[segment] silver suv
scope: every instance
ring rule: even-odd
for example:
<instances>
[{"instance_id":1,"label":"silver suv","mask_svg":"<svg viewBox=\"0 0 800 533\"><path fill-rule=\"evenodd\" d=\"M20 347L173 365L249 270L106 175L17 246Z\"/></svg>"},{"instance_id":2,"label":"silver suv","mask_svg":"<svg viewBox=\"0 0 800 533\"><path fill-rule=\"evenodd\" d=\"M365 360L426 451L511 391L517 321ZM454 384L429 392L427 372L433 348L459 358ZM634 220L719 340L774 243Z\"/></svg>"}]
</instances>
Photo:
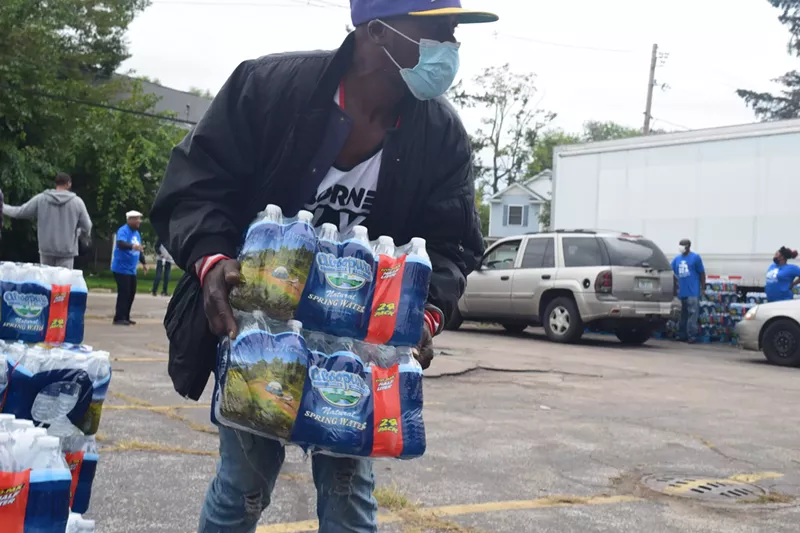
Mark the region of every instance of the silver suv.
<instances>
[{"instance_id":1,"label":"silver suv","mask_svg":"<svg viewBox=\"0 0 800 533\"><path fill-rule=\"evenodd\" d=\"M677 285L669 262L661 250L652 242L642 237L616 232L581 230L560 230L550 233L541 233L503 238L488 249L476 271L468 277L467 289L448 325L448 329L458 329L464 320L501 323L508 331L519 332L531 325L542 325L550 340L565 343L578 341L585 329L614 332L624 344L644 345L655 330L661 329L678 311L675 289Z\"/></svg>"}]
</instances>

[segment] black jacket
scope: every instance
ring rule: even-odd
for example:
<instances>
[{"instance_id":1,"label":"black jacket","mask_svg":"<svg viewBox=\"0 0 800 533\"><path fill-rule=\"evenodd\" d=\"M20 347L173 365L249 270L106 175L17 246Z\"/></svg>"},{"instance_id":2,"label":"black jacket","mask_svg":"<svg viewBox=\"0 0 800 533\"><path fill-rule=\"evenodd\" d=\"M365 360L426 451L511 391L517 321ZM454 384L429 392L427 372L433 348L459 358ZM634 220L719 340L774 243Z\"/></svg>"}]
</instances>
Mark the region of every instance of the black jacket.
<instances>
[{"instance_id":1,"label":"black jacket","mask_svg":"<svg viewBox=\"0 0 800 533\"><path fill-rule=\"evenodd\" d=\"M242 63L233 73L193 132L174 149L160 190L150 214L154 228L180 267L190 272L196 260L218 252L235 258L248 224L267 203L278 204L287 216L293 216L311 198L342 148L350 130L351 121L332 99L351 61L355 42L351 33L338 51L277 54ZM466 277L484 252L471 175L470 141L454 109L443 99L422 102L409 97L401 103L399 125L387 132L376 194L370 214L364 223L372 236L389 235L402 244L417 236L425 238L434 268L428 300L449 318L464 290Z\"/></svg>"}]
</instances>

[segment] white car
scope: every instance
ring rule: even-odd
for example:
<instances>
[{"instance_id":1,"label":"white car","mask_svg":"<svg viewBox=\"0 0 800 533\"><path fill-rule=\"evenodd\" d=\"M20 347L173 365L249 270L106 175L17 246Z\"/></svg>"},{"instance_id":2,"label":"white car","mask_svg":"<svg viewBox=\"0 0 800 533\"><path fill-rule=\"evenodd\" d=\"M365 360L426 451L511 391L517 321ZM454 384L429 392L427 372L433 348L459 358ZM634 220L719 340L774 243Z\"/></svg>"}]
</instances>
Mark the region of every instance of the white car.
<instances>
[{"instance_id":1,"label":"white car","mask_svg":"<svg viewBox=\"0 0 800 533\"><path fill-rule=\"evenodd\" d=\"M800 367L800 300L797 299L758 305L747 312L744 318L736 327L740 347L746 350L762 351L769 362L781 366Z\"/></svg>"}]
</instances>

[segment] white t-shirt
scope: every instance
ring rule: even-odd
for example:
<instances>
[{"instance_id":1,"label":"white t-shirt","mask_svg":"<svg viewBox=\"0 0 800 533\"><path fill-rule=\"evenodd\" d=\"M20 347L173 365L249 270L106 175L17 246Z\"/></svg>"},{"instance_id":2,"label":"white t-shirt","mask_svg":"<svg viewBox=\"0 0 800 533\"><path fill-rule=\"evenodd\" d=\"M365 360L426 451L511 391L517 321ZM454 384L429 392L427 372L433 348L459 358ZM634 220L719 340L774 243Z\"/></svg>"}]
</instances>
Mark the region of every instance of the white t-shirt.
<instances>
[{"instance_id":1,"label":"white t-shirt","mask_svg":"<svg viewBox=\"0 0 800 533\"><path fill-rule=\"evenodd\" d=\"M346 234L353 230L354 226L363 224L370 212L374 201L382 158L382 148L368 159L349 169L340 169L332 167L323 179L313 199L305 205L305 209L315 214L313 224L317 227L324 223L332 223L339 228L340 233ZM341 106L339 89L333 99Z\"/></svg>"}]
</instances>

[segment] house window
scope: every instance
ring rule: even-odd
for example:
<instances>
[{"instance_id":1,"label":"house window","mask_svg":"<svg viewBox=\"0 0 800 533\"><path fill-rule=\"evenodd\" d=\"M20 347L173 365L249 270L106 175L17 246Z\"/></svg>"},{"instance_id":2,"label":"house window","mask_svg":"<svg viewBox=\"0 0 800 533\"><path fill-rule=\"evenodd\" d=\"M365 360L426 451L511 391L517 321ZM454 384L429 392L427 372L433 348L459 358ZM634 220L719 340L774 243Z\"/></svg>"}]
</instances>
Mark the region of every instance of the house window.
<instances>
[{"instance_id":1,"label":"house window","mask_svg":"<svg viewBox=\"0 0 800 533\"><path fill-rule=\"evenodd\" d=\"M523 226L523 206L508 206L508 226Z\"/></svg>"}]
</instances>

